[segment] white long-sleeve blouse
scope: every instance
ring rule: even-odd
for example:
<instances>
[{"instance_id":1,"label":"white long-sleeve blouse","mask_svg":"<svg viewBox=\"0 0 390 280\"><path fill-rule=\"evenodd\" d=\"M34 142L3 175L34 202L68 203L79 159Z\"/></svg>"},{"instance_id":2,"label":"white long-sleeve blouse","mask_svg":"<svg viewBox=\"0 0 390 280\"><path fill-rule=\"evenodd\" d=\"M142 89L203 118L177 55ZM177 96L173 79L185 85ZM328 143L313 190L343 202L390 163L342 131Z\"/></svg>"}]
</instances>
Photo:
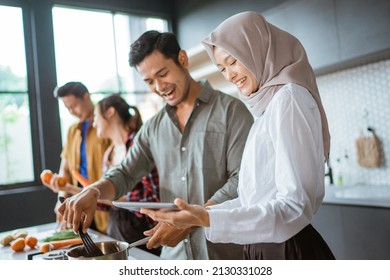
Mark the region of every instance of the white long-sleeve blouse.
<instances>
[{"instance_id":1,"label":"white long-sleeve blouse","mask_svg":"<svg viewBox=\"0 0 390 280\"><path fill-rule=\"evenodd\" d=\"M296 84L287 84L276 93L262 116L255 120L248 137L242 159L239 177L238 198L214 206L209 210L210 220L210 227L206 228L206 238L213 242L230 242L240 244L250 244L264 242L274 242L279 243L285 241L293 236L310 223L314 214L321 205L324 194L324 163L322 133L320 113L315 101L306 89Z\"/></svg>"}]
</instances>

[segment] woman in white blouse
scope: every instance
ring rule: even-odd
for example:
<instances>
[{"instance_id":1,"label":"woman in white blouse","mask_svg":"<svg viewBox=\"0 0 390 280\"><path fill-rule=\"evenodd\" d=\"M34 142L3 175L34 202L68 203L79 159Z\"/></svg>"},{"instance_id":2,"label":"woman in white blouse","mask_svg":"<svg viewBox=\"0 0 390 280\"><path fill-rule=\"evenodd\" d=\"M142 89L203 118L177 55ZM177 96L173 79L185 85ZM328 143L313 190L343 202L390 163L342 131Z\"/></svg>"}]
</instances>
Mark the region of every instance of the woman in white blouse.
<instances>
[{"instance_id":1,"label":"woman in white blouse","mask_svg":"<svg viewBox=\"0 0 390 280\"><path fill-rule=\"evenodd\" d=\"M203 42L211 59L215 63L227 81L235 83L240 92L240 97L255 117L255 121L248 137L242 159L239 177L238 198L207 208L196 205L189 205L179 197L175 202L181 211L168 212L145 209L141 211L156 220L168 223L178 227L202 226L206 228L206 238L212 242L245 244L244 255L246 259L334 259L332 252L320 235L310 224L314 214L321 206L324 194L324 163L328 158L330 142L327 120L319 95L314 74L303 47L296 38L268 23L260 14L253 12L244 12L231 17L218 26Z\"/></svg>"}]
</instances>

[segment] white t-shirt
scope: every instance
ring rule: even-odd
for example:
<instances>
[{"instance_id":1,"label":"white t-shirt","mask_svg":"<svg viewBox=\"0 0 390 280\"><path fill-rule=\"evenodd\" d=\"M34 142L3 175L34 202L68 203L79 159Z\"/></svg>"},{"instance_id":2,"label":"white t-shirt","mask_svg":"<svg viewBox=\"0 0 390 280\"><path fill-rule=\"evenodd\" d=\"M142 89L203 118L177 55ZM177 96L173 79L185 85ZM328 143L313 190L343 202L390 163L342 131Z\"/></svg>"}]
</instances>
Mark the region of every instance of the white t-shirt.
<instances>
[{"instance_id":1,"label":"white t-shirt","mask_svg":"<svg viewBox=\"0 0 390 280\"><path fill-rule=\"evenodd\" d=\"M323 145L320 113L314 99L306 89L296 84L287 84L276 93L262 116L255 120L248 137L242 159L239 177L239 197L214 206L209 210L210 220L210 227L206 228L206 238L213 242L230 242L240 244L250 244L264 242L284 242L296 234L311 222L313 215L321 205L324 194L324 168Z\"/></svg>"}]
</instances>

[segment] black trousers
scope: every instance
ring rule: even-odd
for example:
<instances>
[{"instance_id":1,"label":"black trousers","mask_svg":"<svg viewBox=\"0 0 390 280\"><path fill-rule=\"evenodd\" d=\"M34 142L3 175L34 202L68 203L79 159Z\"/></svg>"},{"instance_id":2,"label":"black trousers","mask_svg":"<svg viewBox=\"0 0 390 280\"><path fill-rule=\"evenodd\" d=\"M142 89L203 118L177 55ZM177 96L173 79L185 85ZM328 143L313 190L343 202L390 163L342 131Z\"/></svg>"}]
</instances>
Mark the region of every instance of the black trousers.
<instances>
[{"instance_id":1,"label":"black trousers","mask_svg":"<svg viewBox=\"0 0 390 280\"><path fill-rule=\"evenodd\" d=\"M139 217L132 212L125 209L115 208L117 207L111 207L110 209L108 229L107 230L107 235L117 240L124 241L130 243L146 237L143 233L145 231L151 229L151 227L146 219L146 216ZM155 255L159 256L161 252L161 248L150 249L152 250L147 249L146 245L142 245L137 248L142 249L151 253Z\"/></svg>"},{"instance_id":2,"label":"black trousers","mask_svg":"<svg viewBox=\"0 0 390 280\"><path fill-rule=\"evenodd\" d=\"M309 224L297 234L285 242L279 243L265 243L249 244L244 246L244 259L249 260L334 260L335 258L332 252L323 238L314 228L311 224Z\"/></svg>"}]
</instances>

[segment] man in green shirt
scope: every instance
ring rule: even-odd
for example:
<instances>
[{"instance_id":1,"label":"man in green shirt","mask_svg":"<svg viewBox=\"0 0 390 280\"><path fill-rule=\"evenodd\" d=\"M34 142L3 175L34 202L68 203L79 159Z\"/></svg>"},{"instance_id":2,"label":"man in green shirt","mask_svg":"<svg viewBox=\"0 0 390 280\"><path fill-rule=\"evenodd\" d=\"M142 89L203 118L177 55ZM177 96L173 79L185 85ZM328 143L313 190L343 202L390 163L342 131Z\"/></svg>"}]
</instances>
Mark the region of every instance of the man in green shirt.
<instances>
[{"instance_id":1,"label":"man in green shirt","mask_svg":"<svg viewBox=\"0 0 390 280\"><path fill-rule=\"evenodd\" d=\"M84 225L85 230L89 224L90 218L94 211L97 198L106 199L116 199L130 190L138 180L156 166L160 176L160 198L162 202L172 202L174 198L180 197L192 204L216 204L237 197L237 189L239 169L245 142L253 121L252 116L240 100L212 88L207 81L196 82L190 75L188 69L188 58L185 51L181 50L174 34L148 31L132 44L130 54L130 66L135 67L152 92L157 94L166 101L166 106L152 118L146 122L139 132L130 152L120 166L108 172L104 178L61 206L60 210L66 219L73 223L75 231L81 219L79 213L84 212L88 215ZM229 244L213 244L206 241L203 229L197 228L183 230L160 224L146 234L153 236L148 243L148 247L164 246L160 257L167 259L242 259L242 249L239 245Z\"/></svg>"}]
</instances>

